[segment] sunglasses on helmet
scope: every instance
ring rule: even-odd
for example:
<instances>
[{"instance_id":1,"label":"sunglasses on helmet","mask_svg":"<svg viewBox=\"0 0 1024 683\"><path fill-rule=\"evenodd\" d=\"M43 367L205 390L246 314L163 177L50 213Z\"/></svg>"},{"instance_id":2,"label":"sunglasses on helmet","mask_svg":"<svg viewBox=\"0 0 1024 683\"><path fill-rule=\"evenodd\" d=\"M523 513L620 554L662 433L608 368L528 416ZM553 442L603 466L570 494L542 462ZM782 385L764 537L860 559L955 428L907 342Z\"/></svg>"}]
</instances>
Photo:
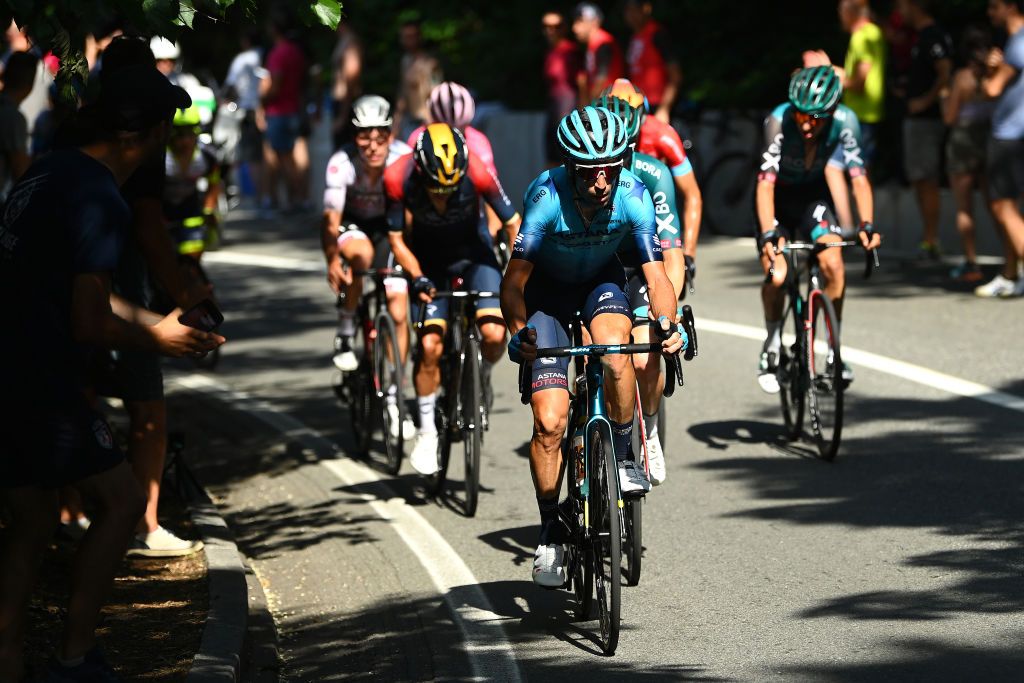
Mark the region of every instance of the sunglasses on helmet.
<instances>
[{"instance_id":1,"label":"sunglasses on helmet","mask_svg":"<svg viewBox=\"0 0 1024 683\"><path fill-rule=\"evenodd\" d=\"M607 182L611 183L617 178L621 171L623 166L622 159L613 163L593 165L575 165L575 172L578 177L590 184L596 183L599 177L604 176Z\"/></svg>"}]
</instances>

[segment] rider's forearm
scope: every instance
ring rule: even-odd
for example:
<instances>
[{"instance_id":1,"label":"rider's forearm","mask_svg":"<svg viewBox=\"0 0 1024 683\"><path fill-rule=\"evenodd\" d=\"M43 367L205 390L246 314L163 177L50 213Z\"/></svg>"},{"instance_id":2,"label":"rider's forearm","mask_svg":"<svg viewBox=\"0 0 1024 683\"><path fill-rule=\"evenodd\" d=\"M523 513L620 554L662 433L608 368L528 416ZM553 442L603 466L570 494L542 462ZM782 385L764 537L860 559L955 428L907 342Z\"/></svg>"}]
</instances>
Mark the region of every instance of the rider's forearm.
<instances>
[{"instance_id":1,"label":"rider's forearm","mask_svg":"<svg viewBox=\"0 0 1024 683\"><path fill-rule=\"evenodd\" d=\"M692 257L696 257L696 252L702 216L702 210L703 204L702 195L693 173L689 173L675 179L676 188L684 194L684 212L683 221L684 225L683 246L684 253Z\"/></svg>"},{"instance_id":2,"label":"rider's forearm","mask_svg":"<svg viewBox=\"0 0 1024 683\"><path fill-rule=\"evenodd\" d=\"M757 214L760 232L764 233L774 229L775 213L774 208L774 183L769 181L762 180L757 183L756 190L756 198Z\"/></svg>"},{"instance_id":3,"label":"rider's forearm","mask_svg":"<svg viewBox=\"0 0 1024 683\"><path fill-rule=\"evenodd\" d=\"M847 188L845 171L840 168L826 165L824 170L825 178L840 225L845 229L853 228L853 216L850 203L849 192Z\"/></svg>"},{"instance_id":4,"label":"rider's forearm","mask_svg":"<svg viewBox=\"0 0 1024 683\"><path fill-rule=\"evenodd\" d=\"M672 283L666 273L662 262L653 261L642 265L642 269L648 288L648 294L654 319L664 316L673 321L677 321L677 297L673 289Z\"/></svg>"},{"instance_id":5,"label":"rider's forearm","mask_svg":"<svg viewBox=\"0 0 1024 683\"><path fill-rule=\"evenodd\" d=\"M532 269L532 265L519 259L512 259L507 268L501 284L499 296L502 313L510 333L514 334L527 325L528 320L525 299L525 287Z\"/></svg>"},{"instance_id":6,"label":"rider's forearm","mask_svg":"<svg viewBox=\"0 0 1024 683\"><path fill-rule=\"evenodd\" d=\"M871 185L866 175L861 175L852 179L853 194L857 205L857 208L861 221L873 223L873 193Z\"/></svg>"},{"instance_id":7,"label":"rider's forearm","mask_svg":"<svg viewBox=\"0 0 1024 683\"><path fill-rule=\"evenodd\" d=\"M396 261L409 276L410 278L415 279L421 277L423 273L418 260L406 244L401 234L392 232L389 236L390 245Z\"/></svg>"},{"instance_id":8,"label":"rider's forearm","mask_svg":"<svg viewBox=\"0 0 1024 683\"><path fill-rule=\"evenodd\" d=\"M683 289L685 280L686 266L683 249L673 248L664 251L664 267L673 289L677 301Z\"/></svg>"},{"instance_id":9,"label":"rider's forearm","mask_svg":"<svg viewBox=\"0 0 1024 683\"><path fill-rule=\"evenodd\" d=\"M180 304L187 296L186 291L189 283L184 278L179 263L177 250L170 233L164 226L162 207L159 199L143 198L132 203L133 221L133 232L147 266L153 274L157 282Z\"/></svg>"},{"instance_id":10,"label":"rider's forearm","mask_svg":"<svg viewBox=\"0 0 1024 683\"><path fill-rule=\"evenodd\" d=\"M322 248L326 262L330 265L339 255L338 238L339 234L340 216L333 213L325 213L322 220L321 236Z\"/></svg>"}]
</instances>

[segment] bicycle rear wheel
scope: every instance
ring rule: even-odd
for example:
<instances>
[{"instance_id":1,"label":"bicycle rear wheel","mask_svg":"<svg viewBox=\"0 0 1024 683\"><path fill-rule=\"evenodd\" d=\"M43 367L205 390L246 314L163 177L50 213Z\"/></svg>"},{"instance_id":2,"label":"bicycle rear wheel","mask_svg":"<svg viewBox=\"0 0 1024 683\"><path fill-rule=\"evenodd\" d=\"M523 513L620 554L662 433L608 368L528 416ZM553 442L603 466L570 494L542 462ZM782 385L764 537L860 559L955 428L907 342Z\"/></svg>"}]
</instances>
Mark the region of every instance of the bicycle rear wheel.
<instances>
[{"instance_id":1,"label":"bicycle rear wheel","mask_svg":"<svg viewBox=\"0 0 1024 683\"><path fill-rule=\"evenodd\" d=\"M592 467L591 519L595 521L591 533L594 550L594 562L595 584L600 624L602 649L606 655L614 654L618 643L620 623L621 573L621 554L620 499L618 491L618 470L613 445L608 440L601 428L592 431L590 451Z\"/></svg>"},{"instance_id":2,"label":"bicycle rear wheel","mask_svg":"<svg viewBox=\"0 0 1024 683\"><path fill-rule=\"evenodd\" d=\"M800 439L802 431L804 408L804 397L803 384L804 380L802 347L804 338L804 332L801 317L796 306L790 306L787 319L792 319L797 341L788 349L784 343L781 347L778 362L777 377L780 387L780 397L787 436L792 441ZM783 329L785 329L786 318L783 320Z\"/></svg>"},{"instance_id":3,"label":"bicycle rear wheel","mask_svg":"<svg viewBox=\"0 0 1024 683\"><path fill-rule=\"evenodd\" d=\"M821 291L813 291L810 298L811 311L813 316L810 341L807 352L810 375L807 391L808 412L817 447L822 458L830 460L835 458L840 445L843 417L843 404L845 384L842 378L842 365L838 324L832 302Z\"/></svg>"},{"instance_id":4,"label":"bicycle rear wheel","mask_svg":"<svg viewBox=\"0 0 1024 683\"><path fill-rule=\"evenodd\" d=\"M374 394L371 387L372 378L368 361L364 358L357 369L345 377L345 381L348 385L351 402L349 406L350 421L357 457L364 458L369 455L369 449L373 428L373 404Z\"/></svg>"},{"instance_id":5,"label":"bicycle rear wheel","mask_svg":"<svg viewBox=\"0 0 1024 683\"><path fill-rule=\"evenodd\" d=\"M471 336L467 341L463 363L462 384L462 400L463 438L465 469L465 513L467 517L474 517L478 503L483 424L483 395L481 375L479 342Z\"/></svg>"},{"instance_id":6,"label":"bicycle rear wheel","mask_svg":"<svg viewBox=\"0 0 1024 683\"><path fill-rule=\"evenodd\" d=\"M375 323L377 335L374 345L374 382L381 411L383 428L383 439L386 457L386 470L389 474L396 475L401 467L404 445L403 425L405 421L406 407L403 392L403 371L396 330L393 321L389 315L382 313L377 316ZM389 409L389 400L394 400L396 409L393 413Z\"/></svg>"},{"instance_id":7,"label":"bicycle rear wheel","mask_svg":"<svg viewBox=\"0 0 1024 683\"><path fill-rule=\"evenodd\" d=\"M632 586L638 585L640 579L642 560L642 508L644 498L633 498L625 501L625 528L623 552L626 562L627 585Z\"/></svg>"}]
</instances>

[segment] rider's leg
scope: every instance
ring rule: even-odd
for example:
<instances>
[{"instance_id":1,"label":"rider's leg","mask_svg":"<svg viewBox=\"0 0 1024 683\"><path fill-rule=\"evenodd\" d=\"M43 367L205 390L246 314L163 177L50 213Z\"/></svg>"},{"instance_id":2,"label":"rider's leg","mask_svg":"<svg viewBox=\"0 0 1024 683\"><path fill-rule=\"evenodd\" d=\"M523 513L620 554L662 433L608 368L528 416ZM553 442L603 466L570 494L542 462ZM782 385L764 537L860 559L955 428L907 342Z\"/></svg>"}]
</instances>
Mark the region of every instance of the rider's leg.
<instances>
[{"instance_id":1,"label":"rider's leg","mask_svg":"<svg viewBox=\"0 0 1024 683\"><path fill-rule=\"evenodd\" d=\"M415 371L414 381L420 418L420 433L436 433L435 418L435 409L437 392L440 384L440 360L443 350L443 327L438 324L430 324L423 328L420 337L420 352ZM428 319L428 323L436 323Z\"/></svg>"},{"instance_id":2,"label":"rider's leg","mask_svg":"<svg viewBox=\"0 0 1024 683\"><path fill-rule=\"evenodd\" d=\"M348 230L340 235L338 239L339 253L344 262L348 264L353 271L362 271L368 269L374 258L374 247L365 234L358 230ZM344 286L345 300L344 305L340 312L343 318L347 318L346 329L341 331L342 335L349 336L355 333L355 329L351 326L363 289L363 277L353 276L352 281L349 285Z\"/></svg>"},{"instance_id":3,"label":"rider's leg","mask_svg":"<svg viewBox=\"0 0 1024 683\"><path fill-rule=\"evenodd\" d=\"M393 287L388 279L384 282L387 288L387 302L388 310L395 324L396 332L402 363L406 362L408 356L409 340L408 307L408 293L406 280L396 278L397 282L406 287Z\"/></svg>"},{"instance_id":4,"label":"rider's leg","mask_svg":"<svg viewBox=\"0 0 1024 683\"><path fill-rule=\"evenodd\" d=\"M841 322L842 318L843 300L845 289L845 271L841 248L833 248L824 250L819 253L818 260L821 272L825 280L824 292L831 300L835 310L837 321ZM841 236L833 233L818 238L817 242L835 242L842 241Z\"/></svg>"},{"instance_id":5,"label":"rider's leg","mask_svg":"<svg viewBox=\"0 0 1024 683\"><path fill-rule=\"evenodd\" d=\"M616 354L608 356L603 359L605 367L605 387L608 403L609 418L612 423L616 454L621 459L626 458L630 448L633 416L635 408L635 385L636 379L631 360L627 355ZM618 312L597 314L590 322L589 328L596 344L624 344L629 343L632 326L632 317Z\"/></svg>"},{"instance_id":6,"label":"rider's leg","mask_svg":"<svg viewBox=\"0 0 1024 683\"><path fill-rule=\"evenodd\" d=\"M773 259L768 258L762 251L760 259L762 267L766 277L761 290L761 296L765 320L767 335L763 351L778 351L781 345L782 318L784 299L782 288L786 278L788 267L787 262L781 253L785 240L780 238L779 247L780 253ZM769 279L768 275L773 269L774 273Z\"/></svg>"},{"instance_id":7,"label":"rider's leg","mask_svg":"<svg viewBox=\"0 0 1024 683\"><path fill-rule=\"evenodd\" d=\"M642 410L645 416L656 415L659 409L665 378L662 372L662 365L660 357L656 354L635 354L632 358L639 390ZM642 344L650 342L650 326L646 323L642 323L635 326L632 333L634 343Z\"/></svg>"}]
</instances>

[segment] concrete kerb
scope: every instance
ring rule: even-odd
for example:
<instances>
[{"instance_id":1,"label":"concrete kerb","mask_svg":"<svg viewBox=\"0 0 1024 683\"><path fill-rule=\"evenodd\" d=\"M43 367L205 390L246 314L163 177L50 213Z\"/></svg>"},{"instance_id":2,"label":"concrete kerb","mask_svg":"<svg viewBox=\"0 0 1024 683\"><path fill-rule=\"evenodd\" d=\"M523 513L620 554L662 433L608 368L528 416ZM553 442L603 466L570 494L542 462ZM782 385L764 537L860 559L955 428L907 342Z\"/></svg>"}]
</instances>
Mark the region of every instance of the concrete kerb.
<instances>
[{"instance_id":1,"label":"concrete kerb","mask_svg":"<svg viewBox=\"0 0 1024 683\"><path fill-rule=\"evenodd\" d=\"M195 656L186 679L187 683L219 683L239 680L242 650L246 635L248 615L248 596L245 566L228 526L204 490L199 488L188 503L192 523L202 537L207 560L209 607L199 650Z\"/></svg>"}]
</instances>

